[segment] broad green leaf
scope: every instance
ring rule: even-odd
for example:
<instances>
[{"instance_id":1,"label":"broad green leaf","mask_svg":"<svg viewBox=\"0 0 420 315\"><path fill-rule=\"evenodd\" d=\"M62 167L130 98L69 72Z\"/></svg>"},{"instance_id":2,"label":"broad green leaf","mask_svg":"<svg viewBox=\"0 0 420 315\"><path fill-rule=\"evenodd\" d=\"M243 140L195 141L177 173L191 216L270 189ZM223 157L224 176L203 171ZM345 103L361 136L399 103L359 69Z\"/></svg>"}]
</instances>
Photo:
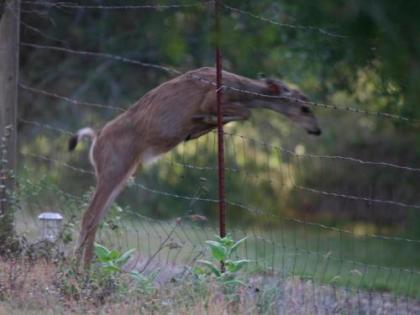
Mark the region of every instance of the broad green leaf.
<instances>
[{"instance_id":1,"label":"broad green leaf","mask_svg":"<svg viewBox=\"0 0 420 315\"><path fill-rule=\"evenodd\" d=\"M245 259L241 259L243 260L231 261L226 262L226 266L228 270L229 271L233 273L237 272L238 271L242 268L247 264L249 263L249 260Z\"/></svg>"},{"instance_id":2,"label":"broad green leaf","mask_svg":"<svg viewBox=\"0 0 420 315\"><path fill-rule=\"evenodd\" d=\"M218 235L215 235L215 239L219 242L221 243L223 240L223 238Z\"/></svg>"},{"instance_id":3,"label":"broad green leaf","mask_svg":"<svg viewBox=\"0 0 420 315\"><path fill-rule=\"evenodd\" d=\"M108 258L110 251L104 246L97 243L96 242L94 246L95 248L95 253L97 257L98 257L100 261L104 261L108 260Z\"/></svg>"},{"instance_id":4,"label":"broad green leaf","mask_svg":"<svg viewBox=\"0 0 420 315\"><path fill-rule=\"evenodd\" d=\"M111 250L108 255L108 256L110 260L114 260L118 259L121 255L118 251L114 250Z\"/></svg>"},{"instance_id":5,"label":"broad green leaf","mask_svg":"<svg viewBox=\"0 0 420 315\"><path fill-rule=\"evenodd\" d=\"M225 247L219 243L214 241L206 241L206 243L210 246L213 258L214 258L221 261L226 259L226 257L227 251Z\"/></svg>"},{"instance_id":6,"label":"broad green leaf","mask_svg":"<svg viewBox=\"0 0 420 315\"><path fill-rule=\"evenodd\" d=\"M234 241L230 235L231 234L229 234L225 236L222 240L223 245L229 248L233 246L234 245Z\"/></svg>"},{"instance_id":7,"label":"broad green leaf","mask_svg":"<svg viewBox=\"0 0 420 315\"><path fill-rule=\"evenodd\" d=\"M205 260L198 260L197 262L202 264L208 267L216 276L220 277L221 275L221 273L219 269L210 262Z\"/></svg>"}]
</instances>

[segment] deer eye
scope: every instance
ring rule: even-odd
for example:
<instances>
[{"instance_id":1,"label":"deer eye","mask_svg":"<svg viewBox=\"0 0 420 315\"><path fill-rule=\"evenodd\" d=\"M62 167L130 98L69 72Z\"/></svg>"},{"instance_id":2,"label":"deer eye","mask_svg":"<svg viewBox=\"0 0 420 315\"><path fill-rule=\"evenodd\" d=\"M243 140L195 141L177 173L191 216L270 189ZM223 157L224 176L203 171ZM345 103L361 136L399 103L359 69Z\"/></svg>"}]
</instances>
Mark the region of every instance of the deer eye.
<instances>
[{"instance_id":1,"label":"deer eye","mask_svg":"<svg viewBox=\"0 0 420 315\"><path fill-rule=\"evenodd\" d=\"M305 107L301 107L301 112L305 114L306 114L310 113L310 109L309 108L304 106Z\"/></svg>"}]
</instances>

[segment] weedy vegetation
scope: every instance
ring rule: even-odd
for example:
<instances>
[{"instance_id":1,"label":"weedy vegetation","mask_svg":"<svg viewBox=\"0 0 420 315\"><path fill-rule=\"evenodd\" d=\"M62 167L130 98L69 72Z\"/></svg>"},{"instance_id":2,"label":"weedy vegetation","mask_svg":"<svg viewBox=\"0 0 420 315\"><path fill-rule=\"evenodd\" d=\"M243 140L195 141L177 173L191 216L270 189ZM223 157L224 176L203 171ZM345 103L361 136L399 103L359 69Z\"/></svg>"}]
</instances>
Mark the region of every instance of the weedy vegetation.
<instances>
[{"instance_id":1,"label":"weedy vegetation","mask_svg":"<svg viewBox=\"0 0 420 315\"><path fill-rule=\"evenodd\" d=\"M374 309L380 314L387 313L409 314L419 312L417 274L404 272L404 265L414 262L408 258L418 257L413 252L403 251L394 243L381 241L338 237L334 234L307 228L302 230L292 225L282 227L277 231L250 231L233 229L226 237L213 236L216 232L202 215L192 214L173 221L152 220L135 213L125 206L114 205L101 227L95 250L95 262L87 273L71 258L79 224L77 210L85 207L91 192L77 197L66 194L45 176L36 181L32 179L21 180L19 194L15 196L17 231L21 238L22 249L20 254L0 260L0 314L225 314L334 313L367 313ZM57 244L38 240L40 227L37 223L36 214L47 205L52 208L58 207L63 210L65 219ZM353 256L366 264L356 264L344 255ZM389 267L366 268L379 262ZM316 254L307 250L318 245ZM221 261L225 269L221 273Z\"/></svg>"},{"instance_id":2,"label":"weedy vegetation","mask_svg":"<svg viewBox=\"0 0 420 315\"><path fill-rule=\"evenodd\" d=\"M238 285L246 286L244 282L239 280L238 277L240 270L248 264L251 261L247 259L234 259L233 255L241 243L245 241L247 237L235 242L229 234L224 237L215 236L217 240L209 240L205 242L209 247L211 252L212 260L198 260L197 262L203 266L196 266L194 269L194 273L199 276L199 279L203 279L209 276L214 276L217 281L225 287L234 287Z\"/></svg>"}]
</instances>

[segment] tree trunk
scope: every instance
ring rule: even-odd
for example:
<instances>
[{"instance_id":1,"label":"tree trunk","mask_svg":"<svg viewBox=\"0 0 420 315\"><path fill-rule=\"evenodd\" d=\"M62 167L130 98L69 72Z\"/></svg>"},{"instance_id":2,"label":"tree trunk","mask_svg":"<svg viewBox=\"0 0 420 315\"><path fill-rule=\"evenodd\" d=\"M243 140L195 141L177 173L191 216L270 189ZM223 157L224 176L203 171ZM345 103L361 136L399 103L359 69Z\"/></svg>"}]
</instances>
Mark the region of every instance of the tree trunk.
<instances>
[{"instance_id":1,"label":"tree trunk","mask_svg":"<svg viewBox=\"0 0 420 315\"><path fill-rule=\"evenodd\" d=\"M17 245L14 227L14 216L11 197L15 185L14 176L16 168L16 144L17 140L16 133L16 115L18 95L19 42L20 4L20 0L6 0L3 4L3 11L0 22L0 159L0 255L15 250Z\"/></svg>"}]
</instances>

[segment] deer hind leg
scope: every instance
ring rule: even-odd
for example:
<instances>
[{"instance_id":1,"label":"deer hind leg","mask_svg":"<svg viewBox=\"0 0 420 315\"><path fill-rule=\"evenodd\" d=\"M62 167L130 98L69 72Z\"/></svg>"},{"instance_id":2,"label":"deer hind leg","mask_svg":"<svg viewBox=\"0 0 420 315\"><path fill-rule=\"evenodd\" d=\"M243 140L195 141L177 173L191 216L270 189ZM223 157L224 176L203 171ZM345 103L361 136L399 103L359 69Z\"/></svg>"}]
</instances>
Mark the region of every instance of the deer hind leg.
<instances>
[{"instance_id":1,"label":"deer hind leg","mask_svg":"<svg viewBox=\"0 0 420 315\"><path fill-rule=\"evenodd\" d=\"M77 252L78 259L83 258L84 268L88 268L93 257L94 249L94 244L96 232L99 223L112 203L122 190L129 177L133 174L136 168L132 168L126 172L122 172L119 174L110 173L106 176L99 174L97 187L92 200L82 219L82 223Z\"/></svg>"}]
</instances>

